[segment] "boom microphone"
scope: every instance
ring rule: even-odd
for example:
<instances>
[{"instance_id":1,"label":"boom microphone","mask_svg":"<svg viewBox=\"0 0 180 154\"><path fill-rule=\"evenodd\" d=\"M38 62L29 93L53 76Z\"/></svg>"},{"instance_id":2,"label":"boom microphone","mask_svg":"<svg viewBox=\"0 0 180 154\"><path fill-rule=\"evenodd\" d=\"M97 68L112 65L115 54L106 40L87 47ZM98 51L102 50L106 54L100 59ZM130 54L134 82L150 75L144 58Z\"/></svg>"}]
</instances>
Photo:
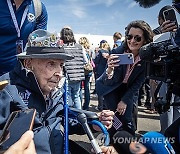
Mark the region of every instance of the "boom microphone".
<instances>
[{"instance_id":1,"label":"boom microphone","mask_svg":"<svg viewBox=\"0 0 180 154\"><path fill-rule=\"evenodd\" d=\"M159 153L166 154L175 154L175 152L173 148L170 143L170 142L174 142L174 139L172 138L167 138L163 135L157 132L146 132L148 133L144 134L142 138L141 138L143 143L146 147L146 148L152 152L152 154L161 154Z\"/></svg>"},{"instance_id":2,"label":"boom microphone","mask_svg":"<svg viewBox=\"0 0 180 154\"><path fill-rule=\"evenodd\" d=\"M139 3L140 6L145 8L149 8L159 3L161 0L134 0L138 3Z\"/></svg>"}]
</instances>

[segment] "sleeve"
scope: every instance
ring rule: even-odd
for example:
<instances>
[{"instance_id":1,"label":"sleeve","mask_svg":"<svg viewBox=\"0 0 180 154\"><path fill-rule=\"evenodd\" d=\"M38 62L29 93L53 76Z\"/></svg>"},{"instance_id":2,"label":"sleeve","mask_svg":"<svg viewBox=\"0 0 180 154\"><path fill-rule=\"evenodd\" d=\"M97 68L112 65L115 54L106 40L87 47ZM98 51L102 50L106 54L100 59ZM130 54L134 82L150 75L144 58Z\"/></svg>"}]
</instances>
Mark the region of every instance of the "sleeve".
<instances>
[{"instance_id":1,"label":"sleeve","mask_svg":"<svg viewBox=\"0 0 180 154\"><path fill-rule=\"evenodd\" d=\"M125 43L122 43L122 45L118 47L111 50L110 53L111 54L120 54L124 53L125 49Z\"/></svg>"},{"instance_id":2,"label":"sleeve","mask_svg":"<svg viewBox=\"0 0 180 154\"><path fill-rule=\"evenodd\" d=\"M48 17L47 11L45 6L42 2L42 12L40 17L38 17L38 19L36 21L36 25L34 30L41 29L47 29L47 25Z\"/></svg>"},{"instance_id":3,"label":"sleeve","mask_svg":"<svg viewBox=\"0 0 180 154\"><path fill-rule=\"evenodd\" d=\"M114 69L114 73L112 77L112 78L109 79L107 73L105 72L103 73L102 78L104 84L109 86L112 85L119 83L121 83L123 80L123 70L122 66L120 66Z\"/></svg>"},{"instance_id":4,"label":"sleeve","mask_svg":"<svg viewBox=\"0 0 180 154\"><path fill-rule=\"evenodd\" d=\"M19 96L17 89L14 85L8 85L1 91L0 92L0 129L3 129L4 125L6 122L11 112L18 110L25 109L27 109L27 107L24 103L23 101Z\"/></svg>"},{"instance_id":5,"label":"sleeve","mask_svg":"<svg viewBox=\"0 0 180 154\"><path fill-rule=\"evenodd\" d=\"M10 103L12 100L12 99L7 91L3 90L1 91L0 92L0 129L2 130L6 121L7 121L8 117L10 114Z\"/></svg>"}]
</instances>

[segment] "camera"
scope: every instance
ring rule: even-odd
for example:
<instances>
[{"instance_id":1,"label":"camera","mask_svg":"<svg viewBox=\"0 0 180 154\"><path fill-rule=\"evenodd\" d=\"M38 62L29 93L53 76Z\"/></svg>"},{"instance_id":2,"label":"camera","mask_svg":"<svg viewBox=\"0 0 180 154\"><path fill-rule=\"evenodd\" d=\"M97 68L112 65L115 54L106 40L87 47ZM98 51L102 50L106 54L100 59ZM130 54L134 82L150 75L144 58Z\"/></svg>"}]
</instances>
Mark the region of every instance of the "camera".
<instances>
[{"instance_id":1,"label":"camera","mask_svg":"<svg viewBox=\"0 0 180 154\"><path fill-rule=\"evenodd\" d=\"M175 87L180 89L180 47L175 43L175 39L176 33L174 32L168 32L156 36L153 38L153 42L142 47L139 54L141 58L141 59L146 61L146 76L147 78L164 82L168 84L168 90L166 96L166 101L164 101L162 97L159 97L155 96L156 98L155 109L160 113L166 112L170 107L170 98L174 88ZM156 94L154 95L157 95L157 91Z\"/></svg>"},{"instance_id":2,"label":"camera","mask_svg":"<svg viewBox=\"0 0 180 154\"><path fill-rule=\"evenodd\" d=\"M140 55L141 59L146 61L146 77L150 79L157 80L169 83L173 83L180 82L180 47L173 43L174 38L172 34L173 33L168 32L168 34L163 33L165 34L160 34L161 36L156 36L155 40L151 43L142 47L140 50ZM163 38L164 36L162 35L166 34L166 38ZM168 39L166 39L167 37L168 36L169 36ZM162 38L162 41L161 38L159 37L163 37Z\"/></svg>"}]
</instances>

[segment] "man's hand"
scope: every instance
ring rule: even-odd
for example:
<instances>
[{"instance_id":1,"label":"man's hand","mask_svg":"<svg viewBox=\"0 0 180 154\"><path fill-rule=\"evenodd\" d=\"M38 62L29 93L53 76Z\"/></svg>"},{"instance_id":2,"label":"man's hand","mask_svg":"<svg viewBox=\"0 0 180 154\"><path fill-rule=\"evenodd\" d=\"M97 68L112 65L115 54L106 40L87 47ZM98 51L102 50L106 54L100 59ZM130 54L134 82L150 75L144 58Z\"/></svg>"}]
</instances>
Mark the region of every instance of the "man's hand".
<instances>
[{"instance_id":1,"label":"man's hand","mask_svg":"<svg viewBox=\"0 0 180 154\"><path fill-rule=\"evenodd\" d=\"M117 113L118 111L120 115L124 115L125 112L127 107L127 103L126 105L123 101L120 101L117 106Z\"/></svg>"},{"instance_id":2,"label":"man's hand","mask_svg":"<svg viewBox=\"0 0 180 154\"><path fill-rule=\"evenodd\" d=\"M174 33L177 29L177 26L174 24L176 23L174 23L169 20L166 21L165 20L161 26L161 31L162 33L169 32L173 31Z\"/></svg>"},{"instance_id":3,"label":"man's hand","mask_svg":"<svg viewBox=\"0 0 180 154\"><path fill-rule=\"evenodd\" d=\"M33 139L34 135L32 131L28 131L24 133L21 138L8 149L4 154L36 154L35 146L34 143Z\"/></svg>"}]
</instances>

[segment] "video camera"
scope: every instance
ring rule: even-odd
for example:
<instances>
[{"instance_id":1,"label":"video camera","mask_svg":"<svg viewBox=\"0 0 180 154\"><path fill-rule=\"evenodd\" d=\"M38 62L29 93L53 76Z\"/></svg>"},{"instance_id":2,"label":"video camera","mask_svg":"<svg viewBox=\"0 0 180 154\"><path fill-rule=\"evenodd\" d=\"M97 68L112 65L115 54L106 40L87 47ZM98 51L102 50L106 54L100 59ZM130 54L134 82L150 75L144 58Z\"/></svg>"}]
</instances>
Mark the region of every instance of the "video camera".
<instances>
[{"instance_id":1,"label":"video camera","mask_svg":"<svg viewBox=\"0 0 180 154\"><path fill-rule=\"evenodd\" d=\"M169 32L167 33L161 34L154 37L153 39L154 39L153 43L148 44L144 46L140 49L140 55L141 59L146 61L146 77L150 79L157 80L169 83L180 83L180 47L175 44L174 39L174 32Z\"/></svg>"},{"instance_id":2,"label":"video camera","mask_svg":"<svg viewBox=\"0 0 180 154\"><path fill-rule=\"evenodd\" d=\"M168 32L158 35L157 35L153 38L153 42L144 46L140 49L140 55L141 59L146 61L146 76L147 78L164 82L168 84L166 98L166 100L163 99L163 97L157 97L157 89L155 93L155 95L154 93L156 99L155 108L158 112L158 113L162 113L167 111L169 109L171 105L178 105L180 104L176 103L171 104L170 102L174 87L179 88L180 90L180 47L175 43L175 39L176 33L174 32ZM157 87L158 91L159 91L160 87Z\"/></svg>"}]
</instances>

